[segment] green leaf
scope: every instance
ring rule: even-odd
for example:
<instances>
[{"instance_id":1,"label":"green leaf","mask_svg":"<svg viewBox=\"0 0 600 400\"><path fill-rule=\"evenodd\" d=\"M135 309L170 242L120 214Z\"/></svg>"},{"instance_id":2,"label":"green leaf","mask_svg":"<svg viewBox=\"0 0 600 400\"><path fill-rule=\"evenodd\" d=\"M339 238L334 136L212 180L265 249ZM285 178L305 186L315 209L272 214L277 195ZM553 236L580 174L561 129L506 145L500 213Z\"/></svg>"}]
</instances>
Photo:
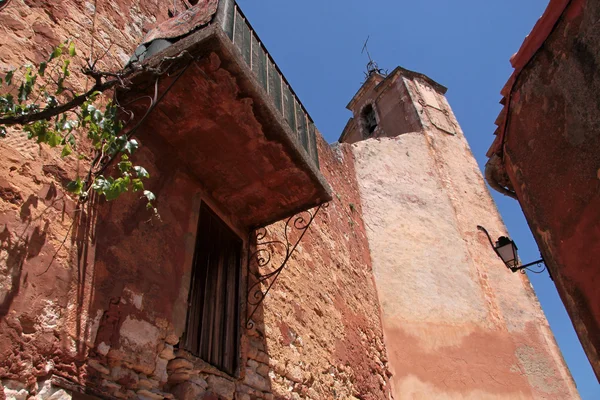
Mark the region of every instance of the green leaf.
<instances>
[{"instance_id":1,"label":"green leaf","mask_svg":"<svg viewBox=\"0 0 600 400\"><path fill-rule=\"evenodd\" d=\"M118 163L118 167L122 174L130 171L132 167L132 163L129 161L125 160Z\"/></svg>"},{"instance_id":2,"label":"green leaf","mask_svg":"<svg viewBox=\"0 0 600 400\"><path fill-rule=\"evenodd\" d=\"M66 189L70 192L76 194L81 194L81 192L83 188L83 184L82 180L78 177L75 181L72 181L67 184Z\"/></svg>"},{"instance_id":3,"label":"green leaf","mask_svg":"<svg viewBox=\"0 0 600 400\"><path fill-rule=\"evenodd\" d=\"M69 49L69 55L71 56L75 56L76 54L75 44L74 42L70 42Z\"/></svg>"},{"instance_id":4,"label":"green leaf","mask_svg":"<svg viewBox=\"0 0 600 400\"><path fill-rule=\"evenodd\" d=\"M131 139L127 141L124 147L124 150L128 152L129 154L133 154L139 147L137 140L133 139Z\"/></svg>"},{"instance_id":5,"label":"green leaf","mask_svg":"<svg viewBox=\"0 0 600 400\"><path fill-rule=\"evenodd\" d=\"M54 49L50 56L48 60L48 62L52 61L53 59L61 56L62 54L62 49L64 46L63 42Z\"/></svg>"},{"instance_id":6,"label":"green leaf","mask_svg":"<svg viewBox=\"0 0 600 400\"><path fill-rule=\"evenodd\" d=\"M66 77L70 76L69 67L71 60L68 59L64 61L63 69L62 70L64 77Z\"/></svg>"},{"instance_id":7,"label":"green leaf","mask_svg":"<svg viewBox=\"0 0 600 400\"><path fill-rule=\"evenodd\" d=\"M68 144L66 144L63 148L62 152L61 153L61 157L65 157L70 155L71 153L72 155L72 149L70 145Z\"/></svg>"},{"instance_id":8,"label":"green leaf","mask_svg":"<svg viewBox=\"0 0 600 400\"><path fill-rule=\"evenodd\" d=\"M48 109L53 108L58 106L58 102L56 98L57 97L51 96L50 95L46 97L46 105L45 109Z\"/></svg>"},{"instance_id":9,"label":"green leaf","mask_svg":"<svg viewBox=\"0 0 600 400\"><path fill-rule=\"evenodd\" d=\"M95 101L98 96L102 94L102 92L98 91L96 91L92 93L89 97L89 98L91 101Z\"/></svg>"},{"instance_id":10,"label":"green leaf","mask_svg":"<svg viewBox=\"0 0 600 400\"><path fill-rule=\"evenodd\" d=\"M14 75L15 70L8 71L5 77L5 81L7 85L11 85L12 83L12 79Z\"/></svg>"},{"instance_id":11,"label":"green leaf","mask_svg":"<svg viewBox=\"0 0 600 400\"><path fill-rule=\"evenodd\" d=\"M148 190L144 190L143 195L147 198L148 202L151 202L156 200L156 197L153 192L152 192Z\"/></svg>"},{"instance_id":12,"label":"green leaf","mask_svg":"<svg viewBox=\"0 0 600 400\"><path fill-rule=\"evenodd\" d=\"M135 171L138 178L149 178L150 176L147 170L143 167L139 166L135 166L134 168L133 166L134 171Z\"/></svg>"},{"instance_id":13,"label":"green leaf","mask_svg":"<svg viewBox=\"0 0 600 400\"><path fill-rule=\"evenodd\" d=\"M98 176L95 180L92 186L92 188L100 194L103 194L105 190L109 190L107 189L109 188L111 183L105 178L102 176Z\"/></svg>"},{"instance_id":14,"label":"green leaf","mask_svg":"<svg viewBox=\"0 0 600 400\"><path fill-rule=\"evenodd\" d=\"M55 93L57 95L59 95L63 93L64 89L64 77L59 77L57 81L57 89Z\"/></svg>"},{"instance_id":15,"label":"green leaf","mask_svg":"<svg viewBox=\"0 0 600 400\"><path fill-rule=\"evenodd\" d=\"M41 62L38 69L38 73L40 76L44 76L47 66L47 62L43 61L44 62Z\"/></svg>"},{"instance_id":16,"label":"green leaf","mask_svg":"<svg viewBox=\"0 0 600 400\"><path fill-rule=\"evenodd\" d=\"M137 178L132 180L133 191L136 192L142 190L144 190L144 185L141 179Z\"/></svg>"},{"instance_id":17,"label":"green leaf","mask_svg":"<svg viewBox=\"0 0 600 400\"><path fill-rule=\"evenodd\" d=\"M120 195L128 190L128 186L130 182L129 177L124 177L115 180L112 184L109 189L104 192L104 194L107 200L110 201L117 199Z\"/></svg>"}]
</instances>

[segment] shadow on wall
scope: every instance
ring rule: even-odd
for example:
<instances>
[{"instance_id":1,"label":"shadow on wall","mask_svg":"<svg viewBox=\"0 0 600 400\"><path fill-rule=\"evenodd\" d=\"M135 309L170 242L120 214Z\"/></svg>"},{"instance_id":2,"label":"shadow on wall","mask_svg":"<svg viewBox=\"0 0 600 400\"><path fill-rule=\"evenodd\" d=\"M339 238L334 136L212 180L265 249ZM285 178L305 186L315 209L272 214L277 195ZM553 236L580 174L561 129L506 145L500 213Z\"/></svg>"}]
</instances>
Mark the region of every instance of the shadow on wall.
<instances>
[{"instance_id":1,"label":"shadow on wall","mask_svg":"<svg viewBox=\"0 0 600 400\"><path fill-rule=\"evenodd\" d=\"M0 185L0 196L3 200L13 204L20 205L19 216L21 222L16 224L4 220L4 227L0 234L0 250L5 251L5 256L2 274L3 283L0 289L0 318L5 317L8 313L15 298L19 293L22 281L25 285L28 281L27 274L22 278L23 267L26 261L38 257L46 244L50 226L50 219L46 212L52 208L57 208L59 204L63 204L63 219L66 211L64 207L65 201L64 196L59 196L55 186L52 182L47 188L45 196L41 199L48 208L36 216L32 217L32 208L37 209L40 198L32 193L24 203L20 193L8 185ZM50 269L58 253L57 251L47 264L45 272ZM68 234L64 239L65 243L68 238ZM44 273L38 273L38 277Z\"/></svg>"},{"instance_id":2,"label":"shadow on wall","mask_svg":"<svg viewBox=\"0 0 600 400\"><path fill-rule=\"evenodd\" d=\"M85 275L86 263L76 263L74 253L85 254L89 241L89 232L93 231L93 220L89 214L94 208L93 200L86 204L78 204L65 194L64 183L44 165L40 170L47 176L37 175L37 166L32 166L17 156L7 158L7 164L20 165L4 169L7 175L0 178L0 194L3 210L0 216L0 324L0 378L9 398L35 394L41 390L37 383L47 381L56 372L78 376L86 370L83 366L87 355L85 342L89 340L88 319L79 317L84 314L85 305L81 298L70 298L70 291L85 286L80 277ZM20 175L32 177L35 185L19 184Z\"/></svg>"},{"instance_id":3,"label":"shadow on wall","mask_svg":"<svg viewBox=\"0 0 600 400\"><path fill-rule=\"evenodd\" d=\"M75 235L82 245L77 248L79 283L77 294L77 327L78 343L85 344L89 350L85 373L76 378L89 394L122 398L159 398L195 399L209 394L225 399L254 397L263 398L270 391L271 385L268 375L269 358L267 354L261 306L253 316L256 328L249 335L245 329L246 257L242 257L241 267L240 314L238 332L241 344L239 374L230 375L185 350L182 339L187 328L189 300L201 203L205 200L197 182L180 166L176 152L159 138L146 138L144 145L136 154L135 162L145 166L152 177L148 189L156 193L161 220L150 219L151 214L137 194L128 193L116 202L100 201L96 208L82 215Z\"/></svg>"}]
</instances>

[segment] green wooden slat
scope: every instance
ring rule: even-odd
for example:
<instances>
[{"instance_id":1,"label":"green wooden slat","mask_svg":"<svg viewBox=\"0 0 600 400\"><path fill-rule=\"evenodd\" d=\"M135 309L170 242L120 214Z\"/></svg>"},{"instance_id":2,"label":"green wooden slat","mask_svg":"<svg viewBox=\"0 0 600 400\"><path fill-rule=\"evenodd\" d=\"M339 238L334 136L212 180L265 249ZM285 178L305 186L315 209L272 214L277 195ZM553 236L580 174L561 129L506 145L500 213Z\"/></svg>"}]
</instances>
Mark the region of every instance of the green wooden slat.
<instances>
[{"instance_id":1,"label":"green wooden slat","mask_svg":"<svg viewBox=\"0 0 600 400\"><path fill-rule=\"evenodd\" d=\"M310 122L309 123L309 137L311 145L311 153L310 151L311 156L317 167L318 169L319 167L318 150L317 146L316 133L316 129L314 123Z\"/></svg>"},{"instance_id":2,"label":"green wooden slat","mask_svg":"<svg viewBox=\"0 0 600 400\"><path fill-rule=\"evenodd\" d=\"M297 130L298 136L302 145L305 149L310 155L308 136L306 120L306 116L301 106L298 103L296 98L295 100L296 110Z\"/></svg>"},{"instance_id":3,"label":"green wooden slat","mask_svg":"<svg viewBox=\"0 0 600 400\"><path fill-rule=\"evenodd\" d=\"M273 100L276 107L281 113L282 110L281 85L281 78L271 60L269 58L268 62L269 94Z\"/></svg>"},{"instance_id":4,"label":"green wooden slat","mask_svg":"<svg viewBox=\"0 0 600 400\"><path fill-rule=\"evenodd\" d=\"M231 0L226 0L225 10L224 12L223 29L230 39L233 40L233 35L235 8L235 1Z\"/></svg>"},{"instance_id":5,"label":"green wooden slat","mask_svg":"<svg viewBox=\"0 0 600 400\"><path fill-rule=\"evenodd\" d=\"M235 15L235 29L234 36L233 40L235 45L240 51L243 55L243 27L246 25L241 14L238 13L236 8Z\"/></svg>"},{"instance_id":6,"label":"green wooden slat","mask_svg":"<svg viewBox=\"0 0 600 400\"><path fill-rule=\"evenodd\" d=\"M266 59L266 55L260 43L254 35L252 37L252 69L261 85L266 91L267 87L267 82Z\"/></svg>"},{"instance_id":7,"label":"green wooden slat","mask_svg":"<svg viewBox=\"0 0 600 400\"><path fill-rule=\"evenodd\" d=\"M295 110L294 105L294 98L288 86L284 85L283 89L284 103L284 116L290 127L294 133L297 133L296 120Z\"/></svg>"}]
</instances>

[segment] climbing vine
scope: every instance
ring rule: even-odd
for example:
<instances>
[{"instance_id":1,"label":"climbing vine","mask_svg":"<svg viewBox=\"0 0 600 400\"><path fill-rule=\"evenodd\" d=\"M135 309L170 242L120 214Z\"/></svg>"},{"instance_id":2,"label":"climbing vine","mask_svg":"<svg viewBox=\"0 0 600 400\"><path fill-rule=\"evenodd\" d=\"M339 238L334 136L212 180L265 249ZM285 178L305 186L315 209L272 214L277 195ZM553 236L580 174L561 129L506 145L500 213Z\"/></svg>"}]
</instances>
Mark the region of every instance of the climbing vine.
<instances>
[{"instance_id":1,"label":"climbing vine","mask_svg":"<svg viewBox=\"0 0 600 400\"><path fill-rule=\"evenodd\" d=\"M8 72L0 80L0 139L9 135L7 127L14 127L26 133L29 139L59 149L62 157L76 156L89 162L90 167L86 174L74 177L65 187L68 191L78 196L81 203L87 201L92 191L111 202L127 191L140 192L140 197L146 201L147 208L157 215L157 211L153 204L156 198L152 192L145 189L144 183L150 176L145 167L132 164L131 157L139 147L139 143L124 131L124 124L119 117L119 113L128 114L116 101L101 101L101 94L110 89L127 86L126 78L132 71L115 73L98 71L96 67L97 61L86 61L83 68L77 69L79 73L94 80L93 86L83 93L76 92L70 84L72 73L71 66L79 60L74 42L66 41L55 48L45 61L36 66L24 65ZM106 175L107 167L116 164L115 176Z\"/></svg>"}]
</instances>

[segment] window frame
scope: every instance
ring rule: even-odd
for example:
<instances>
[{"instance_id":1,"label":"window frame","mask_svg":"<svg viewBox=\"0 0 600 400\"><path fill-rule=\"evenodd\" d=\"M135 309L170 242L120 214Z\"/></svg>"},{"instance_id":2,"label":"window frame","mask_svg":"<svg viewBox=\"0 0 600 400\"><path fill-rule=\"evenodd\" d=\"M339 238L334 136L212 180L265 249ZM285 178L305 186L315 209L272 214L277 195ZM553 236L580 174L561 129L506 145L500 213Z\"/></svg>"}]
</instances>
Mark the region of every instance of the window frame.
<instances>
[{"instance_id":1,"label":"window frame","mask_svg":"<svg viewBox=\"0 0 600 400\"><path fill-rule=\"evenodd\" d=\"M194 218L196 225L196 235L194 239L194 249L190 269L190 279L187 286L188 298L184 330L178 347L193 356L204 361L224 373L235 378L239 377L243 362L242 357L242 337L244 332L242 324L243 315L246 311L244 305L245 276L246 272L244 266L246 262L246 242L236 229L218 213L212 205L202 199L199 200L197 218ZM208 214L210 219L216 222L223 231L237 242L237 268L234 279L233 286L235 291L232 293L235 312L234 320L232 325L234 329L229 338L222 338L221 346L226 346L227 340L234 340L231 358L233 365L228 369L225 362L215 363L211 356L207 357L202 353L202 340L203 330L207 328L202 326L203 313L197 321L191 320L191 314L194 310L194 297L197 292L194 287L198 272L208 275L207 271L201 272L198 258L203 238L203 212ZM197 339L187 338L190 333L190 323L198 323L195 334ZM226 323L227 310L222 307L220 312L223 316L222 322ZM198 342L197 347L199 351L194 351L190 345L192 339ZM202 295L203 306L206 299L206 291ZM215 241L210 246L219 246ZM225 289L229 286L226 280ZM228 294L226 290L224 294L226 298Z\"/></svg>"}]
</instances>

